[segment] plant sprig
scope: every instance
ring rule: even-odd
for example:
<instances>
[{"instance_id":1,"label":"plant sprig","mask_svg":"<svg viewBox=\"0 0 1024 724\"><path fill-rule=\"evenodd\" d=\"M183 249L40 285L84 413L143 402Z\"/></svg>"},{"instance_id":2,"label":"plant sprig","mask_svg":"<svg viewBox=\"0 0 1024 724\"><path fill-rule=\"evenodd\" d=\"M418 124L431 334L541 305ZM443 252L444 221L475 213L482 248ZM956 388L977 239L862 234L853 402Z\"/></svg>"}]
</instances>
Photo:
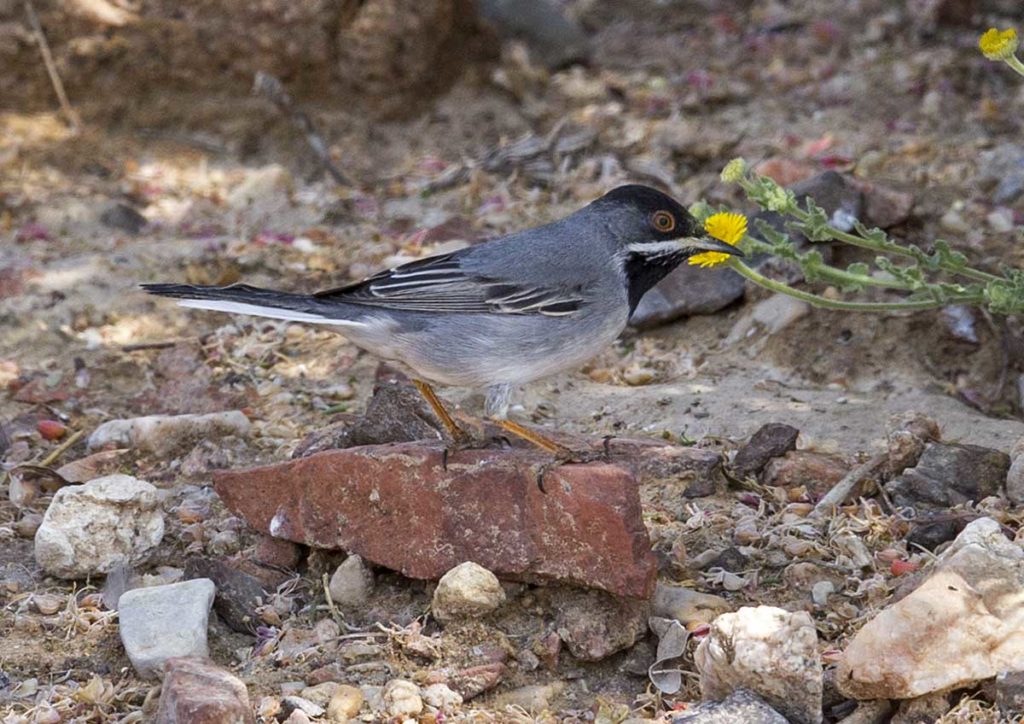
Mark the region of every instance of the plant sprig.
<instances>
[{"instance_id":1,"label":"plant sprig","mask_svg":"<svg viewBox=\"0 0 1024 724\"><path fill-rule=\"evenodd\" d=\"M954 304L984 306L998 314L1024 313L1024 270L1005 268L998 275L971 266L968 258L942 239L936 240L930 252L911 244L904 244L891 239L885 231L855 222L852 232L837 228L824 210L808 197L801 206L793 192L780 186L773 179L754 173L742 159L734 159L721 172L723 181L739 184L749 199L765 210L776 212L789 219L786 228L815 242L834 241L877 252L873 265L860 262L843 269L827 264L819 250L800 251L789 235L760 220L755 225L760 238L747 234L723 240L738 244L746 254L765 254L793 262L799 267L806 282L832 284L845 294L862 292L871 287L906 293L899 301L869 302L837 299L804 291L767 277L733 256L720 260L751 281L772 291L779 292L825 308L853 311L910 311L937 308ZM709 221L724 214L708 215L711 209L699 204L693 211Z\"/></svg>"}]
</instances>

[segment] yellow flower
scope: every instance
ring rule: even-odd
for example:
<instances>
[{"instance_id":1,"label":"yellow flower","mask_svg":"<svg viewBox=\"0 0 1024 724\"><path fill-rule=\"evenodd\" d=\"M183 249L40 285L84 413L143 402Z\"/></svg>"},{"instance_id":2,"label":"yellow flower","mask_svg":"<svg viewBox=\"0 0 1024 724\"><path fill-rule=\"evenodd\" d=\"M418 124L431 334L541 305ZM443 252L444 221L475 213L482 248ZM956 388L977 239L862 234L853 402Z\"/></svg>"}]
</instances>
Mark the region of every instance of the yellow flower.
<instances>
[{"instance_id":1,"label":"yellow flower","mask_svg":"<svg viewBox=\"0 0 1024 724\"><path fill-rule=\"evenodd\" d=\"M979 48L986 58L995 61L1005 61L1014 56L1018 46L1018 39L1016 30L1012 28L1000 31L995 28L990 28L979 38Z\"/></svg>"},{"instance_id":2,"label":"yellow flower","mask_svg":"<svg viewBox=\"0 0 1024 724\"><path fill-rule=\"evenodd\" d=\"M737 245L747 232L747 219L744 215L737 213L720 212L708 217L704 223L704 227L709 235L731 245ZM720 252L703 252L688 259L688 264L708 268L720 265L729 259L731 255Z\"/></svg>"},{"instance_id":3,"label":"yellow flower","mask_svg":"<svg viewBox=\"0 0 1024 724\"><path fill-rule=\"evenodd\" d=\"M734 158L724 167L720 175L721 180L725 183L735 183L740 181L744 178L746 170L746 164L743 158Z\"/></svg>"}]
</instances>

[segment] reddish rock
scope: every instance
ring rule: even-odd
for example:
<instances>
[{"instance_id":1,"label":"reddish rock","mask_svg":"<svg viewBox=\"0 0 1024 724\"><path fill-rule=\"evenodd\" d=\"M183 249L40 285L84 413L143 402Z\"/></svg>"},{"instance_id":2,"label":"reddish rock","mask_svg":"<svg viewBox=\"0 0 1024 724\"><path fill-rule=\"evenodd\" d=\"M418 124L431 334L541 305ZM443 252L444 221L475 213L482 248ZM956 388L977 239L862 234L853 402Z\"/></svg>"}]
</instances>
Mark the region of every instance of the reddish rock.
<instances>
[{"instance_id":1,"label":"reddish rock","mask_svg":"<svg viewBox=\"0 0 1024 724\"><path fill-rule=\"evenodd\" d=\"M908 219L915 203L915 198L912 193L901 191L879 184L854 178L853 183L862 191L864 200L864 220L867 225L885 229L898 225Z\"/></svg>"},{"instance_id":2,"label":"reddish rock","mask_svg":"<svg viewBox=\"0 0 1024 724\"><path fill-rule=\"evenodd\" d=\"M533 580L565 581L630 597L646 598L652 591L657 568L642 519L636 480L626 468L612 464L564 465L546 472L543 491L536 481L539 467L550 462L550 456L527 450L466 450L451 454L445 471L439 443L403 443L326 451L308 457L248 470L216 472L214 486L227 507L259 530L277 537L324 549L342 549L413 578L436 579L461 562L472 560L501 576Z\"/></svg>"},{"instance_id":3,"label":"reddish rock","mask_svg":"<svg viewBox=\"0 0 1024 724\"><path fill-rule=\"evenodd\" d=\"M816 500L820 498L842 479L849 470L849 465L837 456L810 451L795 450L787 453L782 457L772 459L766 466L762 475L762 483L769 486L783 487L789 489L802 487L806 489L811 499Z\"/></svg>"},{"instance_id":4,"label":"reddish rock","mask_svg":"<svg viewBox=\"0 0 1024 724\"><path fill-rule=\"evenodd\" d=\"M268 536L262 536L258 543L254 552L254 560L262 565L289 570L295 570L303 558L303 548L294 542Z\"/></svg>"},{"instance_id":5,"label":"reddish rock","mask_svg":"<svg viewBox=\"0 0 1024 724\"><path fill-rule=\"evenodd\" d=\"M238 678L203 657L178 657L169 659L166 664L158 710L155 719L156 724L254 724L255 720L245 685Z\"/></svg>"},{"instance_id":6,"label":"reddish rock","mask_svg":"<svg viewBox=\"0 0 1024 724\"><path fill-rule=\"evenodd\" d=\"M462 696L465 702L497 686L508 672L507 667L501 663L490 663L461 670L448 677L448 686Z\"/></svg>"},{"instance_id":7,"label":"reddish rock","mask_svg":"<svg viewBox=\"0 0 1024 724\"><path fill-rule=\"evenodd\" d=\"M781 456L790 451L795 450L799 431L795 428L786 424L774 422L764 425L755 432L747 443L737 452L732 464L736 474L740 477L756 477L772 458Z\"/></svg>"},{"instance_id":8,"label":"reddish rock","mask_svg":"<svg viewBox=\"0 0 1024 724\"><path fill-rule=\"evenodd\" d=\"M818 172L818 168L813 163L783 158L772 158L759 163L755 168L756 173L771 178L781 186L787 187L809 178Z\"/></svg>"}]
</instances>

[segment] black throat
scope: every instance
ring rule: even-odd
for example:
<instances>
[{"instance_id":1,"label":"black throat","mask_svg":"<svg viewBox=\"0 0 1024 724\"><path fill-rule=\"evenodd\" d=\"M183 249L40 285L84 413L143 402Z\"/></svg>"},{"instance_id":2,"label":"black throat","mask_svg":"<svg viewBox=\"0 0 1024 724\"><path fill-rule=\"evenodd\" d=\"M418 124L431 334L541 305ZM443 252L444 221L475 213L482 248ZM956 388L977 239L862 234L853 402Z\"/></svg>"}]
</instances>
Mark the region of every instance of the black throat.
<instances>
[{"instance_id":1,"label":"black throat","mask_svg":"<svg viewBox=\"0 0 1024 724\"><path fill-rule=\"evenodd\" d=\"M654 256L632 253L627 256L624 268L628 284L628 296L630 315L634 311L644 294L670 273L690 255L685 250Z\"/></svg>"}]
</instances>

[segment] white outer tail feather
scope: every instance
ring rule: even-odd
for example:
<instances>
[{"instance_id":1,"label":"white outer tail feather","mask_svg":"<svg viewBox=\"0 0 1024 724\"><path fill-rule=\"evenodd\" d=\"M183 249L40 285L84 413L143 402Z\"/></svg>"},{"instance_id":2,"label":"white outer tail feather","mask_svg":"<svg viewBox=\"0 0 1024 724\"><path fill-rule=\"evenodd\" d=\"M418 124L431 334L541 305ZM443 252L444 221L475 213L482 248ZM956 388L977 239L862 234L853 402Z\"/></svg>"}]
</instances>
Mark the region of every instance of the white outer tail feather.
<instances>
[{"instance_id":1,"label":"white outer tail feather","mask_svg":"<svg viewBox=\"0 0 1024 724\"><path fill-rule=\"evenodd\" d=\"M366 323L349 320L326 317L310 313L224 300L213 300L183 299L178 301L179 306L207 310L217 311L283 320L338 326L351 328L366 327Z\"/></svg>"}]
</instances>

